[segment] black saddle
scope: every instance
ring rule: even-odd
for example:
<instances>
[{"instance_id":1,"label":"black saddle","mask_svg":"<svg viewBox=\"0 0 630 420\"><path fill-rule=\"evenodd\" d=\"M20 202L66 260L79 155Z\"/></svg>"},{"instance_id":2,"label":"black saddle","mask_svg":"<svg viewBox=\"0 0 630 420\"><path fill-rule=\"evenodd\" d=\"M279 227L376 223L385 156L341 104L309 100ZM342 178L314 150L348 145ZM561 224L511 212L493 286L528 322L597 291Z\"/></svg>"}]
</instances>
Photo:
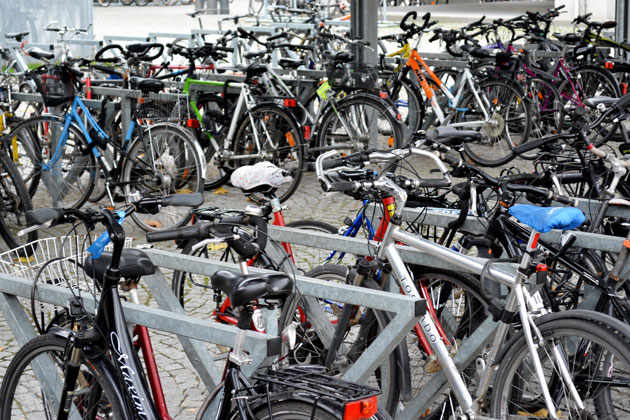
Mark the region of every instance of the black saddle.
<instances>
[{"instance_id":1,"label":"black saddle","mask_svg":"<svg viewBox=\"0 0 630 420\"><path fill-rule=\"evenodd\" d=\"M26 31L24 32L5 33L5 38L10 39L14 39L18 42L20 42L24 39L23 38L27 36L31 32Z\"/></svg>"},{"instance_id":2,"label":"black saddle","mask_svg":"<svg viewBox=\"0 0 630 420\"><path fill-rule=\"evenodd\" d=\"M469 45L462 45L461 50L465 51L471 56L477 58L496 58L496 52L490 49L480 48L482 47L477 47Z\"/></svg>"},{"instance_id":3,"label":"black saddle","mask_svg":"<svg viewBox=\"0 0 630 420\"><path fill-rule=\"evenodd\" d=\"M279 65L283 68L290 68L295 69L299 67L304 64L303 60L299 59L287 58L280 58L278 62Z\"/></svg>"},{"instance_id":4,"label":"black saddle","mask_svg":"<svg viewBox=\"0 0 630 420\"><path fill-rule=\"evenodd\" d=\"M577 44L582 40L582 36L578 34L572 33L563 34L559 33L554 33L553 35L554 37L562 42L569 44Z\"/></svg>"},{"instance_id":5,"label":"black saddle","mask_svg":"<svg viewBox=\"0 0 630 420\"><path fill-rule=\"evenodd\" d=\"M212 286L219 289L229 297L233 307L243 306L255 300L263 298L272 299L284 299L293 293L293 283L285 274L266 274L262 275L256 274L246 276L237 274L230 271L221 270L212 275L211 281Z\"/></svg>"},{"instance_id":6,"label":"black saddle","mask_svg":"<svg viewBox=\"0 0 630 420\"><path fill-rule=\"evenodd\" d=\"M345 51L337 51L327 50L323 52L323 59L327 61L333 61L339 63L348 63L354 61L354 56L352 53Z\"/></svg>"},{"instance_id":7,"label":"black saddle","mask_svg":"<svg viewBox=\"0 0 630 420\"><path fill-rule=\"evenodd\" d=\"M36 47L31 47L33 48L30 48L26 51L28 55L36 59L41 60L49 60L53 58L54 57L54 53L52 52L48 52Z\"/></svg>"},{"instance_id":8,"label":"black saddle","mask_svg":"<svg viewBox=\"0 0 630 420\"><path fill-rule=\"evenodd\" d=\"M136 279L145 275L149 275L155 273L155 267L147 255L139 249L124 249L121 254L120 265L121 278L130 279ZM103 252L99 259L93 259L91 255L85 260L83 270L88 276L102 283L106 269L111 262L112 256L112 252Z\"/></svg>"},{"instance_id":9,"label":"black saddle","mask_svg":"<svg viewBox=\"0 0 630 420\"><path fill-rule=\"evenodd\" d=\"M135 76L131 76L129 80L130 89L139 90L145 93L150 92L157 93L164 89L164 82L160 80L151 78L144 78Z\"/></svg>"},{"instance_id":10,"label":"black saddle","mask_svg":"<svg viewBox=\"0 0 630 420\"><path fill-rule=\"evenodd\" d=\"M614 98L606 96L593 96L595 97L588 98L585 102L586 105L591 108L596 109L599 104L603 104L607 107L608 107L616 103L619 99L620 98Z\"/></svg>"},{"instance_id":11,"label":"black saddle","mask_svg":"<svg viewBox=\"0 0 630 420\"><path fill-rule=\"evenodd\" d=\"M477 141L481 139L481 135L479 132L471 130L458 130L449 126L440 126L436 128L428 131L427 136L431 140L451 146L455 146L465 142Z\"/></svg>"}]
</instances>

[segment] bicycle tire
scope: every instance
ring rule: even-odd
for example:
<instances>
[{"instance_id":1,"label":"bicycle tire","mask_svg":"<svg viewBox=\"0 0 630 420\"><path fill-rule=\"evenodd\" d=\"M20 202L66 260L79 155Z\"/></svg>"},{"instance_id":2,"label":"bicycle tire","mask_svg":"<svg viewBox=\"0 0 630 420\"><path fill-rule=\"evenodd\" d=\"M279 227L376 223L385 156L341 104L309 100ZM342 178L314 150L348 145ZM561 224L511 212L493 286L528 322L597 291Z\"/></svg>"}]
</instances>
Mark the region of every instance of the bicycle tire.
<instances>
[{"instance_id":1,"label":"bicycle tire","mask_svg":"<svg viewBox=\"0 0 630 420\"><path fill-rule=\"evenodd\" d=\"M130 198L133 191L138 191L144 196L155 196L159 197L171 194L179 194L202 193L204 186L203 171L204 165L198 146L187 131L176 125L169 123L158 123L145 129L144 133L135 137L129 147L127 156L124 161L121 176L125 199L131 204ZM148 232L184 226L191 219L192 208L184 206L171 206L164 209L155 215L149 215L137 213L132 214L132 218L139 227Z\"/></svg>"},{"instance_id":2,"label":"bicycle tire","mask_svg":"<svg viewBox=\"0 0 630 420\"><path fill-rule=\"evenodd\" d=\"M98 0L99 5L103 7L107 7L111 4L112 0Z\"/></svg>"},{"instance_id":3,"label":"bicycle tire","mask_svg":"<svg viewBox=\"0 0 630 420\"><path fill-rule=\"evenodd\" d=\"M401 120L405 125L407 129L407 133L411 134L415 133L420 129L425 118L426 112L422 92L412 81L405 77L399 80L394 80L389 87L389 95L401 116Z\"/></svg>"},{"instance_id":4,"label":"bicycle tire","mask_svg":"<svg viewBox=\"0 0 630 420\"><path fill-rule=\"evenodd\" d=\"M489 306L490 298L483 290L477 278L466 274L426 267L416 266L411 266L418 291L422 285L426 286L438 320L452 344L457 348L463 340L470 338L487 317L486 311ZM419 344L415 332L407 335L407 347L409 351L412 388L412 398L420 392L420 388L439 366L435 366L433 361L428 358ZM437 399L429 409L429 414L424 418L431 420L454 417L453 412L458 406L457 398L448 389ZM473 384L476 371L473 360L470 365L461 368L460 372L468 384Z\"/></svg>"},{"instance_id":5,"label":"bicycle tire","mask_svg":"<svg viewBox=\"0 0 630 420\"><path fill-rule=\"evenodd\" d=\"M13 249L38 239L37 231L33 231L24 236L18 236L18 231L27 227L25 212L33 208L30 196L20 175L17 168L11 160L8 155L0 151L0 234L9 248ZM25 257L29 255L21 255Z\"/></svg>"},{"instance_id":6,"label":"bicycle tire","mask_svg":"<svg viewBox=\"0 0 630 420\"><path fill-rule=\"evenodd\" d=\"M298 331L298 343L302 340L302 345L298 347L287 356L291 364L323 364L325 350L314 330L309 327L308 316L304 317L303 311L298 309L300 296L292 295L286 302L281 315L280 330L297 318L299 322ZM362 337L363 343L349 341L345 343L346 354L337 356L338 363L332 367L330 374L342 374L345 370L363 350L365 345L381 330L390 322L392 316L382 311L375 311L367 309L357 322L358 327L347 333L349 337ZM370 386L374 386L382 390L379 399L379 407L391 414L395 414L398 404L400 392L398 374L398 358L395 352L381 358L382 363L372 374L368 381ZM347 267L334 264L317 267L309 272L305 276L325 280L346 283ZM324 313L334 316L341 307L338 303L324 301ZM380 289L377 283L370 279L365 279L364 284L368 288Z\"/></svg>"},{"instance_id":7,"label":"bicycle tire","mask_svg":"<svg viewBox=\"0 0 630 420\"><path fill-rule=\"evenodd\" d=\"M80 208L88 199L94 186L97 169L96 159L92 153L88 152L90 148L80 128L73 124L69 125L68 137L56 165L58 173L53 174L53 171L43 171L42 166L56 153L53 147L63 130L64 122L60 117L49 115L30 118L19 125L11 132L11 138L16 138L16 142L23 148L30 163L28 169L30 173L26 175L21 171L22 177L28 185L29 192L35 207L47 207ZM58 189L56 201L50 194L48 187ZM46 177L50 181L47 186Z\"/></svg>"},{"instance_id":8,"label":"bicycle tire","mask_svg":"<svg viewBox=\"0 0 630 420\"><path fill-rule=\"evenodd\" d=\"M362 93L353 93L336 104L327 108L321 118L318 133L318 145L322 150L333 149L343 152L351 152L373 148L380 150L389 150L401 148L403 144L403 134L400 119L400 115L393 103L387 103L375 95Z\"/></svg>"},{"instance_id":9,"label":"bicycle tire","mask_svg":"<svg viewBox=\"0 0 630 420\"><path fill-rule=\"evenodd\" d=\"M589 97L599 96L620 97L620 91L619 86L614 76L609 70L595 65L587 64L583 64L570 69L570 74L571 80L566 79L558 86L558 90L565 101L565 107L571 108L571 102L578 103L584 103ZM588 138L597 145L607 142L615 133L617 129L617 124L612 121L603 121L599 126L592 130L593 134ZM599 117L600 113L597 109L586 108L586 115L590 122L594 121ZM576 93L571 86L571 83L578 86Z\"/></svg>"},{"instance_id":10,"label":"bicycle tire","mask_svg":"<svg viewBox=\"0 0 630 420\"><path fill-rule=\"evenodd\" d=\"M333 250L325 250L308 246L303 246L295 244L291 244L292 257L297 268L303 272L311 270L316 267L324 264L326 259ZM286 224L286 227L337 235L339 230L335 227L327 223L314 220L300 220Z\"/></svg>"},{"instance_id":11,"label":"bicycle tire","mask_svg":"<svg viewBox=\"0 0 630 420\"><path fill-rule=\"evenodd\" d=\"M40 363L44 366L52 364L58 366L63 376L63 370L59 365L65 361L65 352L67 348L67 339L50 334L45 334L36 337L25 344L14 356L5 373L0 390L0 414L3 419L11 419L20 414L24 418L57 418L57 408L47 406L43 399L43 394L40 399L35 396L39 393L43 393L43 388L35 376L34 371L30 373L26 371L31 362ZM107 403L105 407L98 407L97 410L105 410L101 418L126 418L126 412L120 405L116 395L123 395L116 391L117 384L110 382L111 376L102 374L95 363L86 363L82 365L81 376L90 383L85 384L90 389L80 389L74 394L76 398L84 398L91 393L101 401L103 397ZM99 413L94 413L93 406L82 407L83 403L75 405L85 410L78 414L83 418L94 418ZM42 404L40 415L35 412L37 400ZM58 385L62 385L61 377L56 380L49 378ZM28 412L18 413L24 406L28 408ZM14 404L14 398L19 398L19 404ZM62 386L57 386L57 391L61 392ZM20 384L20 379L26 380ZM79 380L77 385L82 386Z\"/></svg>"},{"instance_id":12,"label":"bicycle tire","mask_svg":"<svg viewBox=\"0 0 630 420\"><path fill-rule=\"evenodd\" d=\"M142 7L147 5L151 0L134 0L135 4L138 6Z\"/></svg>"},{"instance_id":13,"label":"bicycle tire","mask_svg":"<svg viewBox=\"0 0 630 420\"><path fill-rule=\"evenodd\" d=\"M531 110L526 104L522 90L512 82L505 80L486 80L479 84L482 99L489 108L489 114L495 118L497 124L486 123L480 129L483 138L479 141L464 143L464 153L474 162L483 166L496 167L504 164L515 158L514 147L527 141L531 127ZM480 121L484 119L482 111L477 108L478 104L472 92L468 92L458 105L459 110L455 115L455 122L466 122L468 118L472 116L472 121ZM512 107L516 107L513 118L507 114Z\"/></svg>"},{"instance_id":14,"label":"bicycle tire","mask_svg":"<svg viewBox=\"0 0 630 420\"><path fill-rule=\"evenodd\" d=\"M530 138L536 139L561 132L563 124L563 114L564 110L560 94L553 84L543 79L537 78L530 78L523 83L525 96L530 101L532 118L532 128L530 132ZM537 152L520 154L519 157L526 159L534 159L538 156Z\"/></svg>"},{"instance_id":15,"label":"bicycle tire","mask_svg":"<svg viewBox=\"0 0 630 420\"><path fill-rule=\"evenodd\" d=\"M120 0L123 5L125 6L129 6L134 3L134 0Z\"/></svg>"},{"instance_id":16,"label":"bicycle tire","mask_svg":"<svg viewBox=\"0 0 630 420\"><path fill-rule=\"evenodd\" d=\"M562 340L566 340L566 348L561 348L563 359L570 364L569 371L579 385L578 392L587 409L591 409L593 413L580 412L598 418L610 418L614 413L614 403L611 399L611 393L616 391L614 382L604 386L595 385L592 389L594 379L597 384L608 380L613 381L617 376L613 374L613 370L623 369L623 378L627 377L627 373L630 368L630 352L627 339L610 333L615 328L607 328L598 323L577 319L553 319L553 314L535 320L544 338L544 343L537 342L543 368L553 359L549 345L556 349L563 345ZM541 413L546 410L538 392L540 385L535 383L535 376L517 377L528 370L532 370L523 362L530 353L522 332L509 342L495 376L490 411L491 418L504 418L511 413ZM550 377L546 379L557 408L568 417L572 417L572 408L558 405L567 399L571 403L564 380L555 373L556 367L552 364ZM527 393L519 387L527 387ZM589 360L592 355L596 360ZM599 376L593 379L593 374Z\"/></svg>"},{"instance_id":17,"label":"bicycle tire","mask_svg":"<svg viewBox=\"0 0 630 420\"><path fill-rule=\"evenodd\" d=\"M235 169L240 166L251 165L261 161L268 161L287 172L292 180L277 188L276 194L281 203L285 201L297 190L302 177L304 166L304 143L301 131L292 114L284 108L274 104L270 103L258 105L246 113L241 120L235 133L232 148L234 154L243 156L261 153L265 156L248 159L242 159L230 161L230 165ZM262 150L258 150L256 138L260 139Z\"/></svg>"}]
</instances>

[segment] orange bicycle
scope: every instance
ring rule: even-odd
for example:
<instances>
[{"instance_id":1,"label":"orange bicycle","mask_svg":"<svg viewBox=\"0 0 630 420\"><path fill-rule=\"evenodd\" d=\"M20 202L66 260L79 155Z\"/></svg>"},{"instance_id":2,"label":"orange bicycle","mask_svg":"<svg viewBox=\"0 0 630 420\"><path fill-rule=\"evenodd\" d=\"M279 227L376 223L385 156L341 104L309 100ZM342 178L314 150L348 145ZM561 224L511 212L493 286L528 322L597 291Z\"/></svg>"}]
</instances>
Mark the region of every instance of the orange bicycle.
<instances>
[{"instance_id":1,"label":"orange bicycle","mask_svg":"<svg viewBox=\"0 0 630 420\"><path fill-rule=\"evenodd\" d=\"M429 107L422 127L426 128L431 125L448 125L455 128L480 131L482 135L481 140L466 146L466 154L478 164L486 166L499 166L511 159L515 147L527 141L531 127L531 112L530 105L520 87L511 81L502 79L480 80L470 71L476 57L488 56L486 50L475 48L465 48L469 50L470 64L461 71L452 87L447 87L423 59L416 49L409 46L409 40L417 35L419 44L421 35L436 22L430 22L430 12L423 16L424 23L420 26L406 21L410 18L417 19L417 12L411 10L402 20L400 26L404 33L396 37L402 46L403 58L407 61L401 61L388 82L392 98L397 98L397 89L410 82L408 75L412 70L424 94L425 99ZM443 31L437 30L431 41L440 39ZM438 92L443 94L438 100ZM450 39L441 39L449 43Z\"/></svg>"}]
</instances>

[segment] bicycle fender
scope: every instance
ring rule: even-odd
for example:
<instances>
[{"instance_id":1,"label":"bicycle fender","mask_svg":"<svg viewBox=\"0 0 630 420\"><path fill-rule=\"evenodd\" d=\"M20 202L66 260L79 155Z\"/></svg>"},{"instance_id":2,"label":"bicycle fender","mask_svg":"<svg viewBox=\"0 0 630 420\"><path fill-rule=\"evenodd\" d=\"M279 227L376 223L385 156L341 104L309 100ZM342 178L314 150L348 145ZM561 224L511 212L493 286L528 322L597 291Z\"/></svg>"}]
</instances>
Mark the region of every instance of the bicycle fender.
<instances>
[{"instance_id":1,"label":"bicycle fender","mask_svg":"<svg viewBox=\"0 0 630 420\"><path fill-rule=\"evenodd\" d=\"M573 309L564 311L551 313L536 319L535 324L539 326L544 325L545 323L568 319L576 319L590 322L598 324L608 324L615 328L616 332L622 339L627 340L630 338L630 326L621 321L606 314L590 310ZM502 348L496 360L495 365L499 365L502 361L509 349L519 340L523 339L523 330L508 340Z\"/></svg>"}]
</instances>

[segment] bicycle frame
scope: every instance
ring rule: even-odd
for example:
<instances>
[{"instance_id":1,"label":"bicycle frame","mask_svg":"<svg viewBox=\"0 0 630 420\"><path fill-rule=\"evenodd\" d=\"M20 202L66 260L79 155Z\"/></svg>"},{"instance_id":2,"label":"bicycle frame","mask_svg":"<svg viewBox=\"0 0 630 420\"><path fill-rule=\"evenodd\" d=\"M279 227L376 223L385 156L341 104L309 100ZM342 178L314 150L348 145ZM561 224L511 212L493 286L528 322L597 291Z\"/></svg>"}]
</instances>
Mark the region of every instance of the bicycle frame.
<instances>
[{"instance_id":1,"label":"bicycle frame","mask_svg":"<svg viewBox=\"0 0 630 420\"><path fill-rule=\"evenodd\" d=\"M428 312L419 320L422 328L441 366L441 370L448 380L463 412L474 418L480 410L480 403L488 392L497 358L508 333L510 323L500 323L497 327L486 366L483 370L474 401L456 367L444 342L439 339L440 334L431 316ZM377 257L383 261L388 261L392 268L396 281L406 295L418 298L421 297L414 284L412 274L409 272L395 246L396 242L400 242L426 253L468 270L472 268L479 275L485 270L483 264L461 254L407 232L391 221L378 250ZM542 313L547 312L537 304L524 286L526 275L518 270L514 277L489 267L487 271L488 275L502 284L511 288L506 301L506 310L512 312L518 311L526 341L534 364L536 377L541 385L545 403L551 418L557 419L556 409L548 388L534 341L533 332L538 340L543 340L528 310L528 306ZM555 351L553 356L563 378L569 385L569 391L583 409L583 404L572 381L565 361L559 351ZM398 187L393 182L386 180L387 186L392 189L399 201L395 214L399 219L406 197L406 192ZM540 233L533 231L529 238L527 248L530 252L536 249ZM520 266L524 271L529 265L532 258L529 252L523 255Z\"/></svg>"},{"instance_id":2,"label":"bicycle frame","mask_svg":"<svg viewBox=\"0 0 630 420\"><path fill-rule=\"evenodd\" d=\"M220 86L227 87L226 84L230 87L239 88L240 92L230 125L228 133L222 145L218 144L210 132L206 132L209 141L220 159L231 160L244 160L264 157L261 140L256 130L253 131L256 148L259 152L254 154L235 155L223 156L223 152L228 150L234 138L238 123L242 114L250 111L254 108L256 104L247 84L238 82L222 82L200 80L188 78L187 77L183 92L187 94L194 90L193 85ZM202 123L202 116L195 100L191 98L189 103L194 113L201 125ZM269 137L267 140L272 141Z\"/></svg>"},{"instance_id":3,"label":"bicycle frame","mask_svg":"<svg viewBox=\"0 0 630 420\"><path fill-rule=\"evenodd\" d=\"M472 74L468 68L465 68L458 81L458 87L456 95L453 95L450 90L446 87L430 68L415 49L412 49L406 65L411 68L431 105L438 119L441 124L447 123L453 127L479 127L484 125L490 118L487 110L490 106L485 96L483 102L474 83ZM464 111L467 109L459 109L458 105L467 86L479 105L484 116L484 120L479 121L452 123L447 122L453 117L451 111L446 115L438 103L432 88L430 87L424 74L425 71L448 99L451 110L460 111Z\"/></svg>"}]
</instances>

